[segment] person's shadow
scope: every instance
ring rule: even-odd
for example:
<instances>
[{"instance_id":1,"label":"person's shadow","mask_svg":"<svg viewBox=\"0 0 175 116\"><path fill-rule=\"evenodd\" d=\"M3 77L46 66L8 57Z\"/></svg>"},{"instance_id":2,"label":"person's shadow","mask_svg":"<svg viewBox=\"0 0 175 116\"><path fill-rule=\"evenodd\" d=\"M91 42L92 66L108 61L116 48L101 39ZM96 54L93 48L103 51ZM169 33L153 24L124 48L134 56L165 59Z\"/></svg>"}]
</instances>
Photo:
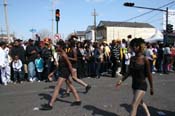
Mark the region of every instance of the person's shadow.
<instances>
[{"instance_id":1,"label":"person's shadow","mask_svg":"<svg viewBox=\"0 0 175 116\"><path fill-rule=\"evenodd\" d=\"M49 86L47 87L43 88L45 89L54 89L56 87L54 86Z\"/></svg>"},{"instance_id":2,"label":"person's shadow","mask_svg":"<svg viewBox=\"0 0 175 116\"><path fill-rule=\"evenodd\" d=\"M44 93L41 93L37 95L40 96L40 100L44 100L43 99L47 101L48 103L50 101L52 96L49 94ZM58 101L71 104L73 103L70 101L65 100L57 98L56 101ZM66 90L61 88L59 94L59 95L64 93L65 91ZM54 86L50 86L44 89L50 89L48 88L54 89ZM42 105L41 104L41 106L42 106Z\"/></svg>"},{"instance_id":3,"label":"person's shadow","mask_svg":"<svg viewBox=\"0 0 175 116\"><path fill-rule=\"evenodd\" d=\"M156 107L148 106L148 108L150 112L151 116L158 116L162 115L158 113L163 113L162 116L175 116L175 112L165 110L154 108ZM145 113L143 108L140 106L139 105L137 112L137 116L146 116L146 113ZM126 110L126 111L130 112L131 110L131 105L125 104L120 104L120 106L125 108Z\"/></svg>"},{"instance_id":4,"label":"person's shadow","mask_svg":"<svg viewBox=\"0 0 175 116\"><path fill-rule=\"evenodd\" d=\"M102 109L100 109L92 105L86 105L84 106L83 107L83 108L88 110L92 111L92 116L98 115L105 116L120 116L116 114L111 112L106 111Z\"/></svg>"}]
</instances>

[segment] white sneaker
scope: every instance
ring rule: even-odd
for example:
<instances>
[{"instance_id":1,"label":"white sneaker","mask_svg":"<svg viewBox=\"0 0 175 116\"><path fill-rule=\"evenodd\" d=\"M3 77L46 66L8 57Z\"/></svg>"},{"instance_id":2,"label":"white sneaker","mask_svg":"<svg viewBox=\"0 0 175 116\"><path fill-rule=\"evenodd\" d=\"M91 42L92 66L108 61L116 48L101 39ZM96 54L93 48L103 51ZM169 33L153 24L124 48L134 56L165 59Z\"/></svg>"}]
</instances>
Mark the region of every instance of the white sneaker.
<instances>
[{"instance_id":1,"label":"white sneaker","mask_svg":"<svg viewBox=\"0 0 175 116\"><path fill-rule=\"evenodd\" d=\"M4 82L4 86L7 86L7 82Z\"/></svg>"},{"instance_id":2,"label":"white sneaker","mask_svg":"<svg viewBox=\"0 0 175 116\"><path fill-rule=\"evenodd\" d=\"M33 81L37 81L37 78L35 77L34 76Z\"/></svg>"},{"instance_id":3,"label":"white sneaker","mask_svg":"<svg viewBox=\"0 0 175 116\"><path fill-rule=\"evenodd\" d=\"M10 80L8 80L8 83L14 83Z\"/></svg>"},{"instance_id":4,"label":"white sneaker","mask_svg":"<svg viewBox=\"0 0 175 116\"><path fill-rule=\"evenodd\" d=\"M33 82L33 79L31 78L28 80L31 82Z\"/></svg>"},{"instance_id":5,"label":"white sneaker","mask_svg":"<svg viewBox=\"0 0 175 116\"><path fill-rule=\"evenodd\" d=\"M117 76L122 77L123 75L119 73L117 73Z\"/></svg>"}]
</instances>

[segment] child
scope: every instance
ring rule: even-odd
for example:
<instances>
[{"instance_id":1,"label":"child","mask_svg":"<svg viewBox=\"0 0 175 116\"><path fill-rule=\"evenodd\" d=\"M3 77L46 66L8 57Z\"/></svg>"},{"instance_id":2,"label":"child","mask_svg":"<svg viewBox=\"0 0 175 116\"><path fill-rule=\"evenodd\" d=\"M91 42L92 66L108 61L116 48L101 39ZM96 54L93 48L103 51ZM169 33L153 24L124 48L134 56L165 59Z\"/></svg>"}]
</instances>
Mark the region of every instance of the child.
<instances>
[{"instance_id":1,"label":"child","mask_svg":"<svg viewBox=\"0 0 175 116\"><path fill-rule=\"evenodd\" d=\"M42 74L44 67L44 63L43 59L42 59L40 54L38 52L37 57L35 60L35 66L37 71L38 81L39 82L40 82Z\"/></svg>"},{"instance_id":2,"label":"child","mask_svg":"<svg viewBox=\"0 0 175 116\"><path fill-rule=\"evenodd\" d=\"M21 59L20 61L19 56L16 55L14 61L12 62L12 66L14 73L13 77L14 79L14 84L16 84L18 78L18 80L20 84L22 80L22 70L21 69L23 65ZM18 77L18 75L19 76L19 80Z\"/></svg>"}]
</instances>

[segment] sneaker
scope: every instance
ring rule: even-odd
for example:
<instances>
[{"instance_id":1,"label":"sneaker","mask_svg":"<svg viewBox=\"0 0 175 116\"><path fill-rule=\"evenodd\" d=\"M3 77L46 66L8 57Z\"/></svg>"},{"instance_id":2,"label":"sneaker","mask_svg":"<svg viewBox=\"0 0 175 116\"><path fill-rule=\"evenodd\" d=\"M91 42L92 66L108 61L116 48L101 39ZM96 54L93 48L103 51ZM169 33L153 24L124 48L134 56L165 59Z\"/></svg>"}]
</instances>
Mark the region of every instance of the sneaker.
<instances>
[{"instance_id":1,"label":"sneaker","mask_svg":"<svg viewBox=\"0 0 175 116\"><path fill-rule=\"evenodd\" d=\"M52 110L53 107L48 104L44 104L43 103L42 108L39 109L41 110Z\"/></svg>"},{"instance_id":2,"label":"sneaker","mask_svg":"<svg viewBox=\"0 0 175 116\"><path fill-rule=\"evenodd\" d=\"M4 86L7 86L7 82L4 82Z\"/></svg>"},{"instance_id":3,"label":"sneaker","mask_svg":"<svg viewBox=\"0 0 175 116\"><path fill-rule=\"evenodd\" d=\"M88 92L91 88L90 84L89 86L88 84L85 89L86 89L85 92L85 93L89 93Z\"/></svg>"},{"instance_id":4,"label":"sneaker","mask_svg":"<svg viewBox=\"0 0 175 116\"><path fill-rule=\"evenodd\" d=\"M14 83L10 80L8 80L8 83Z\"/></svg>"},{"instance_id":5,"label":"sneaker","mask_svg":"<svg viewBox=\"0 0 175 116\"><path fill-rule=\"evenodd\" d=\"M24 82L22 81L18 82L21 84Z\"/></svg>"},{"instance_id":6,"label":"sneaker","mask_svg":"<svg viewBox=\"0 0 175 116\"><path fill-rule=\"evenodd\" d=\"M117 76L122 77L123 75L119 73L117 73Z\"/></svg>"},{"instance_id":7,"label":"sneaker","mask_svg":"<svg viewBox=\"0 0 175 116\"><path fill-rule=\"evenodd\" d=\"M81 105L81 101L76 101L72 103L71 106L80 106Z\"/></svg>"},{"instance_id":8,"label":"sneaker","mask_svg":"<svg viewBox=\"0 0 175 116\"><path fill-rule=\"evenodd\" d=\"M64 94L60 97L63 98L71 96L70 95L70 93L62 93Z\"/></svg>"},{"instance_id":9,"label":"sneaker","mask_svg":"<svg viewBox=\"0 0 175 116\"><path fill-rule=\"evenodd\" d=\"M30 77L29 82L33 82L33 79L31 78Z\"/></svg>"},{"instance_id":10,"label":"sneaker","mask_svg":"<svg viewBox=\"0 0 175 116\"><path fill-rule=\"evenodd\" d=\"M36 81L37 81L37 78L35 77L31 80Z\"/></svg>"},{"instance_id":11,"label":"sneaker","mask_svg":"<svg viewBox=\"0 0 175 116\"><path fill-rule=\"evenodd\" d=\"M96 76L96 79L100 79L100 76Z\"/></svg>"}]
</instances>

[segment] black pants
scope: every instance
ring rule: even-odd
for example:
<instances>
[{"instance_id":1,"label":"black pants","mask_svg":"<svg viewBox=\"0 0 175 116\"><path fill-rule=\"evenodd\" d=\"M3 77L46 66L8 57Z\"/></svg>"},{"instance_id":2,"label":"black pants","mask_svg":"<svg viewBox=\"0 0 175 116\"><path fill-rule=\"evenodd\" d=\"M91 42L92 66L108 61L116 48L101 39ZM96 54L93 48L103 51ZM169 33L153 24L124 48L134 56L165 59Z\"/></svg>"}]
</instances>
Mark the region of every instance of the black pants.
<instances>
[{"instance_id":1,"label":"black pants","mask_svg":"<svg viewBox=\"0 0 175 116\"><path fill-rule=\"evenodd\" d=\"M114 60L112 62L112 77L115 77L116 76L116 72L118 68L119 66L120 68L121 63L120 65L120 61Z\"/></svg>"}]
</instances>

